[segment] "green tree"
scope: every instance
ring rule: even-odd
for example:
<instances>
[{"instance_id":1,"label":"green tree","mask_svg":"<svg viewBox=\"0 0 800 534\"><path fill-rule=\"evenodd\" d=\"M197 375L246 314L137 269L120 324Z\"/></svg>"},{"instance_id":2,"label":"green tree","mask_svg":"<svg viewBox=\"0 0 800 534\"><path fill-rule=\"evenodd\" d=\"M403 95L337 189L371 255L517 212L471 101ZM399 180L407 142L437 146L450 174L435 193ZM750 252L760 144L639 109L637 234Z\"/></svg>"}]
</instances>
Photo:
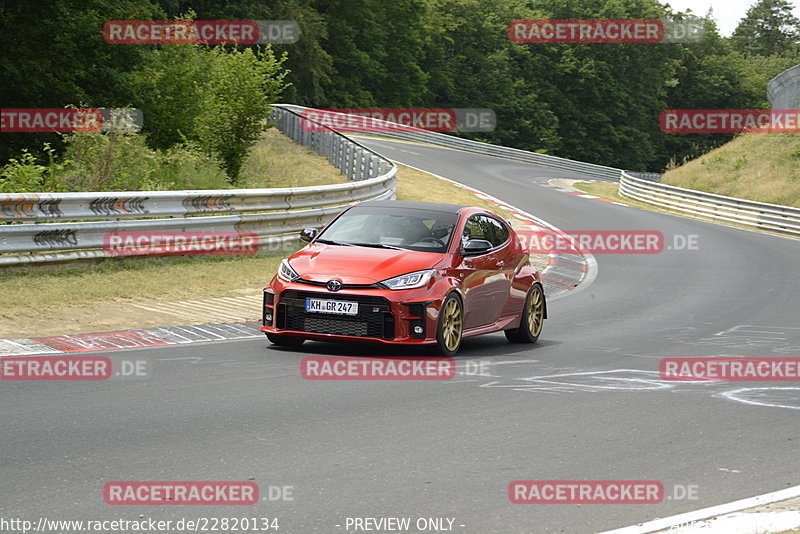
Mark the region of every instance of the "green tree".
<instances>
[{"instance_id":1,"label":"green tree","mask_svg":"<svg viewBox=\"0 0 800 534\"><path fill-rule=\"evenodd\" d=\"M145 127L151 146L164 149L183 141L197 141L204 151L222 160L231 180L235 183L247 150L257 138L266 125L266 115L284 87L283 58L276 58L269 47L226 50L224 46L186 45L166 45L152 52L142 68L133 75L137 89L137 105L141 107L146 118Z\"/></svg>"},{"instance_id":2,"label":"green tree","mask_svg":"<svg viewBox=\"0 0 800 534\"><path fill-rule=\"evenodd\" d=\"M732 42L736 50L746 54L766 56L775 55L797 55L800 35L800 20L792 14L793 6L788 0L760 0L749 9L732 36Z\"/></svg>"},{"instance_id":3,"label":"green tree","mask_svg":"<svg viewBox=\"0 0 800 534\"><path fill-rule=\"evenodd\" d=\"M209 153L220 157L233 183L237 182L242 165L248 149L258 138L266 125L266 117L271 105L284 88L283 79L286 73L281 70L282 58L276 58L268 47L264 52L253 49L225 52L220 46L208 51L213 60L210 81L203 103L203 110L195 119L196 136L201 146Z\"/></svg>"},{"instance_id":4,"label":"green tree","mask_svg":"<svg viewBox=\"0 0 800 534\"><path fill-rule=\"evenodd\" d=\"M148 0L51 0L47 2L0 2L0 63L2 67L2 82L0 86L0 102L3 108L60 108L72 104L83 103L91 107L125 107L132 103L134 95L130 81L130 72L139 66L149 51L148 47L106 44L102 36L103 24L109 20L136 19L164 19L163 10ZM5 161L25 147L40 147L47 141L60 148L62 140L53 134L11 133L0 134L0 161Z\"/></svg>"},{"instance_id":5,"label":"green tree","mask_svg":"<svg viewBox=\"0 0 800 534\"><path fill-rule=\"evenodd\" d=\"M534 12L517 0L432 0L426 24L428 39L423 65L429 75L430 105L459 108L489 108L495 110L498 125L495 132L463 135L470 137L531 150L554 151L559 148L558 118L540 92L545 85L538 75L535 52L531 47L517 45L509 40L507 29L509 20L521 18L533 18Z\"/></svg>"},{"instance_id":6,"label":"green tree","mask_svg":"<svg viewBox=\"0 0 800 534\"><path fill-rule=\"evenodd\" d=\"M558 118L558 132L561 142L556 155L597 163L635 169L648 169L654 164L659 136L658 115L665 107L670 84L677 66L676 56L679 44L631 44L551 44L517 45L529 48L533 54L526 79L539 86L538 95ZM577 5L570 0L540 0L535 4L537 18L570 19L660 19L669 14L656 0L588 0Z\"/></svg>"},{"instance_id":7,"label":"green tree","mask_svg":"<svg viewBox=\"0 0 800 534\"><path fill-rule=\"evenodd\" d=\"M152 49L139 69L132 72L132 84L135 89L135 105L143 110L145 129L150 146L159 149L165 149L186 139L196 139L196 120L203 112L208 89L211 83L214 70L213 62L214 58L207 49L199 45L164 45L163 47Z\"/></svg>"},{"instance_id":8,"label":"green tree","mask_svg":"<svg viewBox=\"0 0 800 534\"><path fill-rule=\"evenodd\" d=\"M333 61L331 77L321 83L322 99L314 104L324 107L383 107L416 106L425 98L427 77L419 65L419 59L423 52L422 45L424 37L421 25L426 11L426 2L422 0L396 0L389 2L382 0L317 0L312 4L326 22L328 33L323 45Z\"/></svg>"},{"instance_id":9,"label":"green tree","mask_svg":"<svg viewBox=\"0 0 800 534\"><path fill-rule=\"evenodd\" d=\"M287 86L283 96L284 101L302 105L318 105L325 102L324 85L329 86L332 82L332 58L323 45L328 36L327 23L324 16L312 5L315 0L241 0L220 2L220 0L154 0L164 9L171 20L190 10L196 12L198 20L291 20L297 22L300 30L300 38L295 44L273 45L273 50L277 57L287 53L287 58L284 65L287 70L286 80ZM246 46L237 46L240 50Z\"/></svg>"}]
</instances>

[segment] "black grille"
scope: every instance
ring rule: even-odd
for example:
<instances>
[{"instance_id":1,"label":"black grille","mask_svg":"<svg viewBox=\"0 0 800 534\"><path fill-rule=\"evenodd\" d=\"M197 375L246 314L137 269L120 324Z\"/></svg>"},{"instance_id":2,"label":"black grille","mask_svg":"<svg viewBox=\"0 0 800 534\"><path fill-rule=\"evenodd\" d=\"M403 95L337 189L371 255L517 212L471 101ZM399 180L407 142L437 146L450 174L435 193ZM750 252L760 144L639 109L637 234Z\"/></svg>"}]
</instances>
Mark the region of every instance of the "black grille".
<instances>
[{"instance_id":1,"label":"black grille","mask_svg":"<svg viewBox=\"0 0 800 534\"><path fill-rule=\"evenodd\" d=\"M321 293L290 290L282 293L277 311L276 325L280 329L318 333L389 339L394 339L394 320L389 301L381 297L351 295L335 293ZM316 298L359 302L359 311L357 316L342 316L309 312L305 310L306 298Z\"/></svg>"},{"instance_id":2,"label":"black grille","mask_svg":"<svg viewBox=\"0 0 800 534\"><path fill-rule=\"evenodd\" d=\"M303 320L303 328L299 329L303 331L332 334L354 336L365 337L369 337L368 323L323 317L312 317L308 313Z\"/></svg>"}]
</instances>

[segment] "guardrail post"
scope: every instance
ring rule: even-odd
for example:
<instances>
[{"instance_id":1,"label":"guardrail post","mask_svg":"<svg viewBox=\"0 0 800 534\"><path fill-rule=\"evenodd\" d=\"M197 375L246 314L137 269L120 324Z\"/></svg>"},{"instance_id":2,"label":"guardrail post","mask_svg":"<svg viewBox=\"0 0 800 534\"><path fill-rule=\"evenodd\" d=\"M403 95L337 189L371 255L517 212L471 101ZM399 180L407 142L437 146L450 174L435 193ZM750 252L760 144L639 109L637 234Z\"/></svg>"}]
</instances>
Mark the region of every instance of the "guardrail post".
<instances>
[{"instance_id":1,"label":"guardrail post","mask_svg":"<svg viewBox=\"0 0 800 534\"><path fill-rule=\"evenodd\" d=\"M370 179L378 175L377 169L378 159L376 155L370 155L369 160L369 168L368 175Z\"/></svg>"},{"instance_id":2,"label":"guardrail post","mask_svg":"<svg viewBox=\"0 0 800 534\"><path fill-rule=\"evenodd\" d=\"M352 164L353 152L352 147L349 143L345 144L344 156L344 160L343 164L344 168L343 170L348 179L352 181Z\"/></svg>"},{"instance_id":3,"label":"guardrail post","mask_svg":"<svg viewBox=\"0 0 800 534\"><path fill-rule=\"evenodd\" d=\"M289 137L294 140L295 130L294 126L295 124L295 116L288 114L285 117L285 128L284 133Z\"/></svg>"},{"instance_id":4,"label":"guardrail post","mask_svg":"<svg viewBox=\"0 0 800 534\"><path fill-rule=\"evenodd\" d=\"M324 137L324 154L328 161L332 163L333 158L332 145L333 134L330 132L325 132Z\"/></svg>"},{"instance_id":5,"label":"guardrail post","mask_svg":"<svg viewBox=\"0 0 800 534\"><path fill-rule=\"evenodd\" d=\"M334 136L334 165L341 173L342 167L342 151L343 147L339 136Z\"/></svg>"},{"instance_id":6,"label":"guardrail post","mask_svg":"<svg viewBox=\"0 0 800 534\"><path fill-rule=\"evenodd\" d=\"M354 160L356 166L354 174L354 179L357 181L363 180L364 176L363 172L364 158L364 154L362 148L356 148L356 156Z\"/></svg>"}]
</instances>

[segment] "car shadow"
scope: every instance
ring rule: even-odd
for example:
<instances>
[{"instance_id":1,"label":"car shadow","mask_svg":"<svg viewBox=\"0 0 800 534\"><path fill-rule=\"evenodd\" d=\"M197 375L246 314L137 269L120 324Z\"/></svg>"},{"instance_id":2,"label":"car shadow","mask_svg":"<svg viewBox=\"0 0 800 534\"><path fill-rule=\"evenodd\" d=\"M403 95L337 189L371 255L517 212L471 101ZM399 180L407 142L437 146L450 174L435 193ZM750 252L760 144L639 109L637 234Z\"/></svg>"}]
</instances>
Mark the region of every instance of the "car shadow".
<instances>
[{"instance_id":1,"label":"car shadow","mask_svg":"<svg viewBox=\"0 0 800 534\"><path fill-rule=\"evenodd\" d=\"M308 340L301 347L282 347L267 344L269 350L281 353L294 353L300 355L370 357L375 358L404 358L441 357L434 346L410 346L363 343L333 342ZM509 343L503 334L489 334L477 337L464 339L458 354L453 358L457 361L466 361L490 357L507 357L516 355L530 357L533 353L562 344L559 340L542 338L534 344Z\"/></svg>"}]
</instances>

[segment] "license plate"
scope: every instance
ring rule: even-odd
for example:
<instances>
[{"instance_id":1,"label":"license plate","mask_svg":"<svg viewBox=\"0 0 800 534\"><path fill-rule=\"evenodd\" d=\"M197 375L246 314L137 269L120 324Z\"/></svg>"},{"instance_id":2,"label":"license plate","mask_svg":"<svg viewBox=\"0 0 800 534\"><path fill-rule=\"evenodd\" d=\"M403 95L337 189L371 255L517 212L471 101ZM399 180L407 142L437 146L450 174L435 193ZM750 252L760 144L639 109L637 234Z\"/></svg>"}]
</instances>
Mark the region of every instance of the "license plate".
<instances>
[{"instance_id":1,"label":"license plate","mask_svg":"<svg viewBox=\"0 0 800 534\"><path fill-rule=\"evenodd\" d=\"M344 301L310 298L306 298L306 312L332 314L354 316L358 315L358 302Z\"/></svg>"}]
</instances>

